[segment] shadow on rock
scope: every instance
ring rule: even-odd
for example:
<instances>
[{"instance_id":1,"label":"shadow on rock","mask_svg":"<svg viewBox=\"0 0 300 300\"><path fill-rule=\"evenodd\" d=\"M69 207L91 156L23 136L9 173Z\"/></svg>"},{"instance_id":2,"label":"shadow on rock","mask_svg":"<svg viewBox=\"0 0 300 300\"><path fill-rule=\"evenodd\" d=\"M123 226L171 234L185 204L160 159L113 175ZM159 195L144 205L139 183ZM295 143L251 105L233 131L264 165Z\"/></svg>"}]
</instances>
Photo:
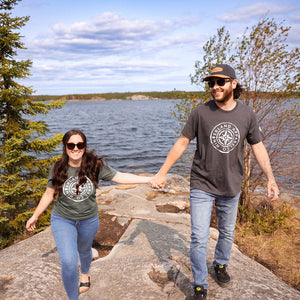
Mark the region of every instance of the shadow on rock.
<instances>
[{"instance_id":1,"label":"shadow on rock","mask_svg":"<svg viewBox=\"0 0 300 300\"><path fill-rule=\"evenodd\" d=\"M167 226L148 220L144 220L139 222L139 223L134 231L127 240L120 242L128 245L132 245L134 240L138 235L143 234L145 235L155 254L162 265L153 265L151 270L147 273L151 280L161 287L162 291L167 294L169 299L175 291L174 292L174 287L178 287L185 296L189 297L191 292L190 280L186 275L191 273L191 270L189 260L189 249L187 246L189 242L186 237L176 230Z\"/></svg>"}]
</instances>

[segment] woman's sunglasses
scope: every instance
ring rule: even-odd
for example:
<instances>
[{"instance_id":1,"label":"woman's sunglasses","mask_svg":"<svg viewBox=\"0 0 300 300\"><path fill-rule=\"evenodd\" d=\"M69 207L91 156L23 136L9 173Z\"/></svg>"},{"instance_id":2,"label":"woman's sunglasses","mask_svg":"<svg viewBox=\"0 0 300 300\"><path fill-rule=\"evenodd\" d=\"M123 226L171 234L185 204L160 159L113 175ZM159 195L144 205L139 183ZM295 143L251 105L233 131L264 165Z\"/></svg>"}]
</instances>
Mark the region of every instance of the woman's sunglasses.
<instances>
[{"instance_id":1,"label":"woman's sunglasses","mask_svg":"<svg viewBox=\"0 0 300 300\"><path fill-rule=\"evenodd\" d=\"M219 86L224 86L226 82L232 81L230 80L232 79L227 79L221 78L215 81L212 80L208 81L208 86L211 88L213 88L216 82L218 85Z\"/></svg>"},{"instance_id":2,"label":"woman's sunglasses","mask_svg":"<svg viewBox=\"0 0 300 300\"><path fill-rule=\"evenodd\" d=\"M77 146L77 147L79 150L84 149L85 145L85 144L84 142L80 142L76 144L74 143L67 143L66 145L69 150L74 150L76 146Z\"/></svg>"}]
</instances>

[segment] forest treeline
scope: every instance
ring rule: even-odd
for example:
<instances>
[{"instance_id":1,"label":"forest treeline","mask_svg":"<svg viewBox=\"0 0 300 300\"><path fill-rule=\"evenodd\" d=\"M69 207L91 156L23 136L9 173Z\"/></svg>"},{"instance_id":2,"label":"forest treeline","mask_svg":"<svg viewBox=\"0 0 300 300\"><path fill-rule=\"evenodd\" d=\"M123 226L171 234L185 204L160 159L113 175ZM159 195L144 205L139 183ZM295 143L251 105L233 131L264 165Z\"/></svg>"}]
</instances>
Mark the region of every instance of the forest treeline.
<instances>
[{"instance_id":1,"label":"forest treeline","mask_svg":"<svg viewBox=\"0 0 300 300\"><path fill-rule=\"evenodd\" d=\"M30 98L35 101L53 101L61 99L72 100L83 100L81 101L88 100L126 100L130 99L134 96L139 95L147 97L150 99L180 99L188 97L193 98L197 98L202 99L205 95L205 91L187 91L189 92L183 91L174 90L172 91L167 91L161 92L157 91L149 92L124 92L120 93L116 92L106 93L98 93L78 94L56 95L31 95ZM282 94L282 98L300 98L300 94L295 92L296 93Z\"/></svg>"},{"instance_id":2,"label":"forest treeline","mask_svg":"<svg viewBox=\"0 0 300 300\"><path fill-rule=\"evenodd\" d=\"M139 95L147 97L150 99L177 99L185 95L191 95L191 97L201 97L205 92L188 92L173 90L175 91L168 91L160 92L156 91L150 92L121 92L99 93L78 94L58 95L34 95L30 96L32 100L39 101L49 101L61 99L63 98L67 100L122 100L126 100L130 99L134 96Z\"/></svg>"}]
</instances>

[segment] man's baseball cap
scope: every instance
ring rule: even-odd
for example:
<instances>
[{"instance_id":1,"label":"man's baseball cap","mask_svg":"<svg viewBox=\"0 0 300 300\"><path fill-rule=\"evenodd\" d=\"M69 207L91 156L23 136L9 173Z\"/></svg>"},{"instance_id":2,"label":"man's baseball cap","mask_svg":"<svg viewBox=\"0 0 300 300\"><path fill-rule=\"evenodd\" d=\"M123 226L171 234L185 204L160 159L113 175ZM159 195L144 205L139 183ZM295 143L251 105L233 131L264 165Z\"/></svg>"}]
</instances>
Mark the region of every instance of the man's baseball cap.
<instances>
[{"instance_id":1,"label":"man's baseball cap","mask_svg":"<svg viewBox=\"0 0 300 300\"><path fill-rule=\"evenodd\" d=\"M211 70L210 75L204 78L203 81L207 81L209 80L213 77L227 78L236 79L236 77L234 69L230 66L226 64L218 64Z\"/></svg>"}]
</instances>

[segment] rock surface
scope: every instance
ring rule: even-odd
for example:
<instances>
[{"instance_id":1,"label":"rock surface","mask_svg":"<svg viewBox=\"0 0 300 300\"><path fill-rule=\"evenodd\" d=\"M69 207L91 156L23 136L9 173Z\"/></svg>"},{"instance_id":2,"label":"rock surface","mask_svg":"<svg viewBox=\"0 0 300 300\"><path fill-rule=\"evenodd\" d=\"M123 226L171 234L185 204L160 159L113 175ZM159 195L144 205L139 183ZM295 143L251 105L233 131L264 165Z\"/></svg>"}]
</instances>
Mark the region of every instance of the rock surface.
<instances>
[{"instance_id":1,"label":"rock surface","mask_svg":"<svg viewBox=\"0 0 300 300\"><path fill-rule=\"evenodd\" d=\"M126 229L119 241L108 255L92 262L91 273L92 287L87 293L80 295L80 299L98 300L173 299L189 299L191 292L190 285L192 278L189 256L190 226L190 215L184 212L189 208L188 183L181 177L173 175L169 177L167 185L168 189L163 191L154 191L146 185L132 186L116 186L103 187L98 190L97 201L101 212L109 213L115 222L116 218L121 225L127 224ZM0 299L10 300L67 299L61 280L59 259L50 227L44 231L26 240L0 251ZM232 278L231 284L223 289L215 282L212 264L214 250L218 233L212 227L208 247L208 253L207 262L209 270L208 281L210 285L207 299L300 299L300 292L292 288L280 280L263 266L243 255L234 244L228 270Z\"/></svg>"}]
</instances>

